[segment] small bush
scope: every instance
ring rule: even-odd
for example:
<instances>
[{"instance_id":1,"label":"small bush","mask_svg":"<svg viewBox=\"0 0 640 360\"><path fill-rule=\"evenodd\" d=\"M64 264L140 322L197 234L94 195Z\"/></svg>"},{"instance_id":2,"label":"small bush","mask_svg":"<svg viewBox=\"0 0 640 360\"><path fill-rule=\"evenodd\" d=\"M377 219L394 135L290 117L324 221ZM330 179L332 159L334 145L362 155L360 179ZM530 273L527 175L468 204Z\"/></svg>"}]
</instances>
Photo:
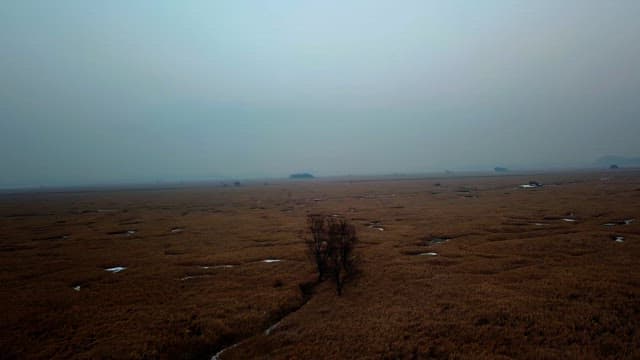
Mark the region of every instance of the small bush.
<instances>
[{"instance_id":1,"label":"small bush","mask_svg":"<svg viewBox=\"0 0 640 360\"><path fill-rule=\"evenodd\" d=\"M309 254L316 267L318 274L318 281L322 281L329 276L335 283L338 295L341 295L345 279L351 275L356 274L356 259L353 253L357 239L355 227L344 218L337 216L329 216L317 215L309 215L307 221L309 231L311 235L306 241Z\"/></svg>"}]
</instances>

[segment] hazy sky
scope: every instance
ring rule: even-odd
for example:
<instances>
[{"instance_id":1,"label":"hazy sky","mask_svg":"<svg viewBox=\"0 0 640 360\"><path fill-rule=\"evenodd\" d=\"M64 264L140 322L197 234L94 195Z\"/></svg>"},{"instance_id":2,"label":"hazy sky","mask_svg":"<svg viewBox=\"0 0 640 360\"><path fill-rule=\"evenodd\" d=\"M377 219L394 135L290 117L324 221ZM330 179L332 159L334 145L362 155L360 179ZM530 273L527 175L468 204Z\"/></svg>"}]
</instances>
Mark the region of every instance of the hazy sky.
<instances>
[{"instance_id":1,"label":"hazy sky","mask_svg":"<svg viewBox=\"0 0 640 360\"><path fill-rule=\"evenodd\" d=\"M319 175L439 171L446 169L475 169L499 165L518 167L589 164L604 154L640 156L640 1L299 1L63 1L3 0L0 6L0 186L47 185L237 177L286 176L292 172L311 171Z\"/></svg>"}]
</instances>

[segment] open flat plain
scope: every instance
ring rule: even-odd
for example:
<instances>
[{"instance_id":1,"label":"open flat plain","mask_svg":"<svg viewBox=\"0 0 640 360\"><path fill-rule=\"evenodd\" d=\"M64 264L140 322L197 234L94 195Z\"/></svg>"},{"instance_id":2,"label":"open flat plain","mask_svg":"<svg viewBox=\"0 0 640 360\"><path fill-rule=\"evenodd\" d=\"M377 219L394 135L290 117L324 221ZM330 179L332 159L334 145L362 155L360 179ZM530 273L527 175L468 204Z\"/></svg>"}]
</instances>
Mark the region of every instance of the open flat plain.
<instances>
[{"instance_id":1,"label":"open flat plain","mask_svg":"<svg viewBox=\"0 0 640 360\"><path fill-rule=\"evenodd\" d=\"M204 186L118 190L0 193L0 357L6 359L97 359L210 358L219 351L239 343L218 355L223 359L272 358L504 358L543 359L640 358L640 170L411 179L350 179L246 183L238 187ZM356 250L362 272L348 281L340 298L328 281L314 286L315 270L304 249L306 215L313 213L340 214L356 225L360 242ZM533 179L544 184L542 188L519 188Z\"/></svg>"}]
</instances>

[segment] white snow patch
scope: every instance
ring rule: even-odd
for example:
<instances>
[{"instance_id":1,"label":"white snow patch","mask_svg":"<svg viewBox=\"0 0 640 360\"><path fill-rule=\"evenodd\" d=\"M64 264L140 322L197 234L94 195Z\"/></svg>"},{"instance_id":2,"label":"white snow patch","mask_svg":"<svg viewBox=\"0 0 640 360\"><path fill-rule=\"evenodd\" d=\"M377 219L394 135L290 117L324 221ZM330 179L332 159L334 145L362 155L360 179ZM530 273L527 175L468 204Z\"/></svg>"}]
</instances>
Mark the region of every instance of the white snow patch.
<instances>
[{"instance_id":1,"label":"white snow patch","mask_svg":"<svg viewBox=\"0 0 640 360\"><path fill-rule=\"evenodd\" d=\"M215 269L220 268L232 268L235 266L233 265L217 265L212 267Z\"/></svg>"},{"instance_id":2,"label":"white snow patch","mask_svg":"<svg viewBox=\"0 0 640 360\"><path fill-rule=\"evenodd\" d=\"M624 237L620 236L616 236L615 238L615 242L622 243L624 242Z\"/></svg>"},{"instance_id":3,"label":"white snow patch","mask_svg":"<svg viewBox=\"0 0 640 360\"><path fill-rule=\"evenodd\" d=\"M576 222L576 219L568 218L563 218L562 220L566 222Z\"/></svg>"},{"instance_id":4,"label":"white snow patch","mask_svg":"<svg viewBox=\"0 0 640 360\"><path fill-rule=\"evenodd\" d=\"M630 219L618 220L613 221L615 222L610 222L603 224L603 226L607 226L609 227L619 225L629 225L631 224L636 220L632 218L628 218Z\"/></svg>"},{"instance_id":5,"label":"white snow patch","mask_svg":"<svg viewBox=\"0 0 640 360\"><path fill-rule=\"evenodd\" d=\"M367 227L374 229L376 229L379 231L383 231L385 230L381 222L379 221L374 221L369 223L368 222Z\"/></svg>"},{"instance_id":6,"label":"white snow patch","mask_svg":"<svg viewBox=\"0 0 640 360\"><path fill-rule=\"evenodd\" d=\"M76 286L75 287L74 285L73 290L78 291L82 290L81 289L81 286L79 285Z\"/></svg>"},{"instance_id":7,"label":"white snow patch","mask_svg":"<svg viewBox=\"0 0 640 360\"><path fill-rule=\"evenodd\" d=\"M213 275L207 274L203 274L201 275L190 275L183 277L178 280L183 281L184 281L192 279L202 278L205 277L209 277Z\"/></svg>"},{"instance_id":8,"label":"white snow patch","mask_svg":"<svg viewBox=\"0 0 640 360\"><path fill-rule=\"evenodd\" d=\"M278 321L278 322L272 325L267 329L264 332L264 334L268 336L269 335L280 325L281 321Z\"/></svg>"},{"instance_id":9,"label":"white snow patch","mask_svg":"<svg viewBox=\"0 0 640 360\"><path fill-rule=\"evenodd\" d=\"M235 265L230 265L224 264L226 265L219 265L209 266L211 265L203 266L198 266L202 269L212 269L229 268L233 268L234 266Z\"/></svg>"},{"instance_id":10,"label":"white snow patch","mask_svg":"<svg viewBox=\"0 0 640 360\"><path fill-rule=\"evenodd\" d=\"M220 356L226 351L234 348L240 345L246 341L246 340L239 342L221 350L219 352L212 356L211 360L221 360Z\"/></svg>"},{"instance_id":11,"label":"white snow patch","mask_svg":"<svg viewBox=\"0 0 640 360\"><path fill-rule=\"evenodd\" d=\"M438 254L434 252L428 252L424 253L419 253L418 256L437 256Z\"/></svg>"},{"instance_id":12,"label":"white snow patch","mask_svg":"<svg viewBox=\"0 0 640 360\"><path fill-rule=\"evenodd\" d=\"M261 262L268 263L275 263L283 261L284 260L278 259L264 259L266 260L261 260Z\"/></svg>"},{"instance_id":13,"label":"white snow patch","mask_svg":"<svg viewBox=\"0 0 640 360\"><path fill-rule=\"evenodd\" d=\"M117 273L123 271L127 269L127 267L118 266L117 267L107 268L103 270L110 272L115 273Z\"/></svg>"}]
</instances>

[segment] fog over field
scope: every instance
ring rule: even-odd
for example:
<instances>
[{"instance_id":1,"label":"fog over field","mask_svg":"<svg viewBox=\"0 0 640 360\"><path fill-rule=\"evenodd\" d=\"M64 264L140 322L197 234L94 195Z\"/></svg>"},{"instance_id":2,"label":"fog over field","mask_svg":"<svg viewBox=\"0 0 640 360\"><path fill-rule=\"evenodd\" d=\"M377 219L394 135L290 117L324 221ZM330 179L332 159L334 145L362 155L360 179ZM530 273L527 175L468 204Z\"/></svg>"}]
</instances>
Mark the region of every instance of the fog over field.
<instances>
[{"instance_id":1,"label":"fog over field","mask_svg":"<svg viewBox=\"0 0 640 360\"><path fill-rule=\"evenodd\" d=\"M308 171L320 176L490 169L497 165L511 168L588 167L604 155L640 156L640 111L640 2L634 1L334 1L311 2L297 1L12 1L2 1L0 8L0 187L231 178L283 177L294 172Z\"/></svg>"}]
</instances>

